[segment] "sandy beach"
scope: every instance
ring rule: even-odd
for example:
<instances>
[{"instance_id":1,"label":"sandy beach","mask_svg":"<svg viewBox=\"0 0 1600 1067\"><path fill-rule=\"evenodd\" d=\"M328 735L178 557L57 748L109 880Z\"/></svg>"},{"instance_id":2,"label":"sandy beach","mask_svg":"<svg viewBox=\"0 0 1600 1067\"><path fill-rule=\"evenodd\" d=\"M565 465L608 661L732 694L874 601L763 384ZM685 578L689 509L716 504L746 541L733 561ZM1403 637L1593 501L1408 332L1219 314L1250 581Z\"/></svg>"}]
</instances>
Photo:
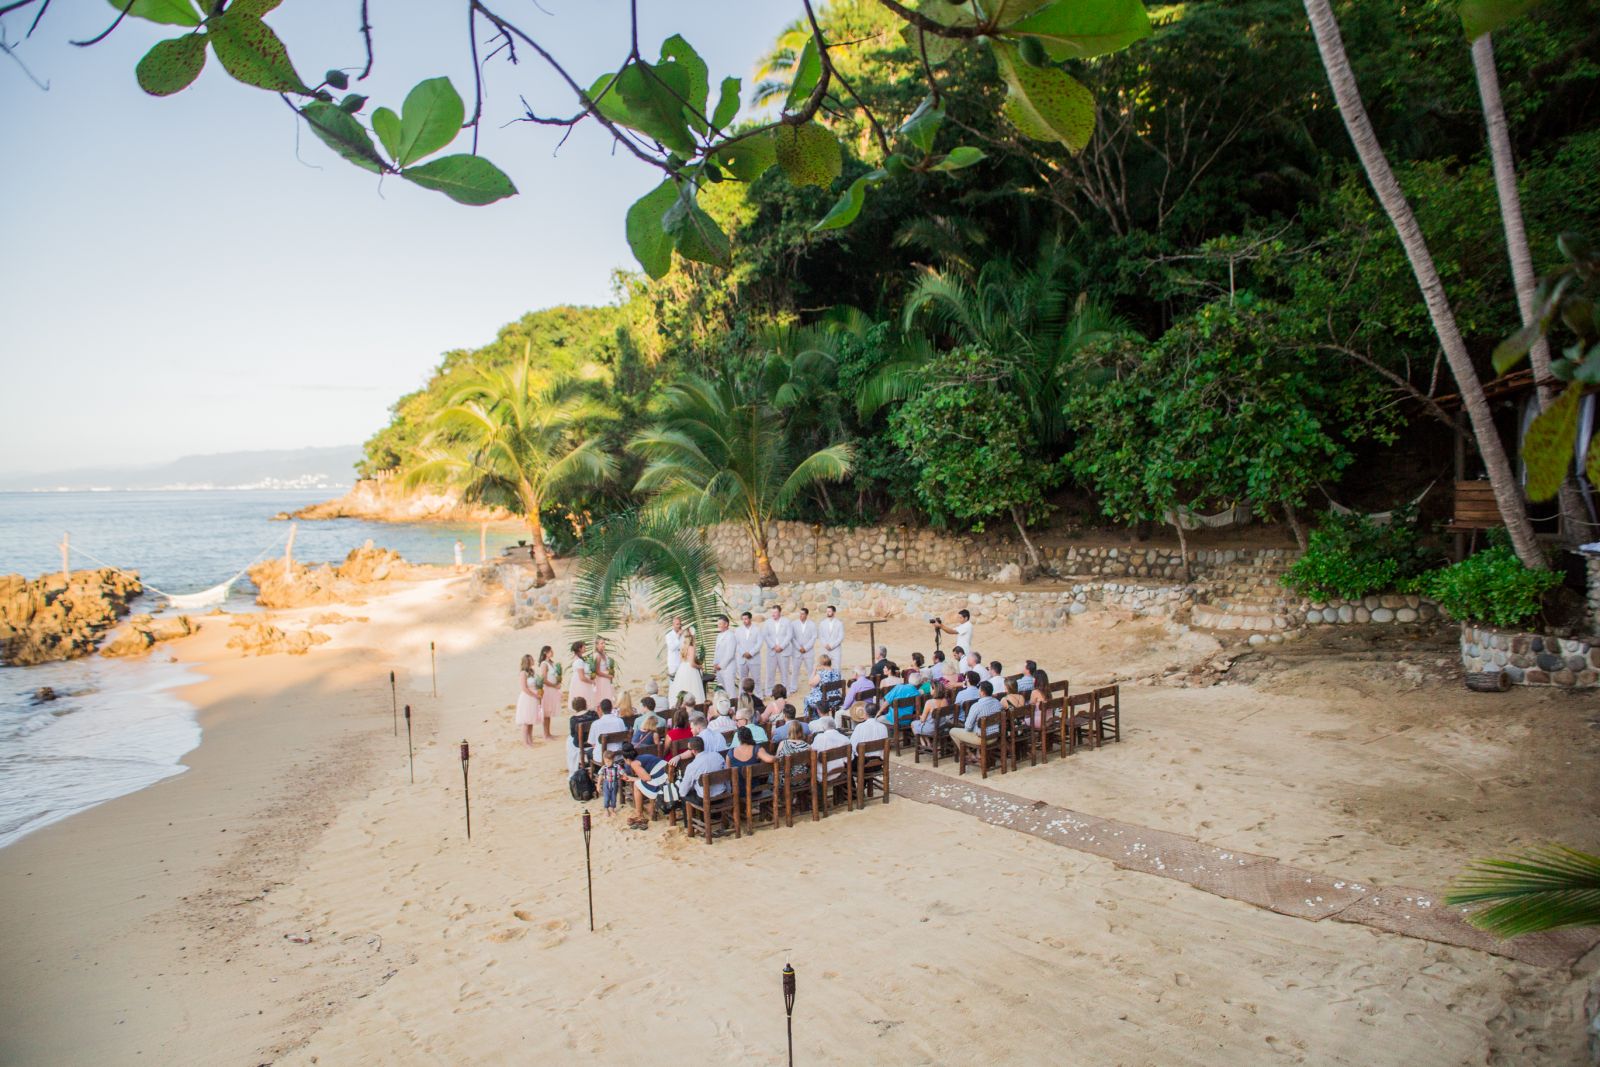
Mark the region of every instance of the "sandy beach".
<instances>
[{"instance_id":1,"label":"sandy beach","mask_svg":"<svg viewBox=\"0 0 1600 1067\"><path fill-rule=\"evenodd\" d=\"M226 617L157 652L193 664L207 679L188 691L205 733L184 774L50 826L0 852L0 1063L218 1064L592 1062L644 1055L659 1063L783 1062L784 1020L777 976L787 961L798 970L797 1063L1409 1064L1570 1064L1582 1056L1581 1000L1600 953L1557 968L1357 925L1282 915L909 798L708 847L661 825L639 834L595 812L595 933L588 932L582 842L559 742L523 748L510 721L518 655L565 639L557 623L513 630L502 594L473 600L465 576L412 583L363 603L273 613L282 626L335 610L352 621L316 626L332 638L303 656L239 657ZM1246 851L1339 877L1439 891L1471 857L1544 840L1600 848L1600 740L1592 698L1528 690L1484 697L1460 688L1449 631L1390 634L1371 646L1351 630L1240 657L1223 685L1187 689L1139 683L1214 655L1215 643L1105 611L1042 635L980 621L983 653L1013 667L1030 656L1075 687L1123 679L1125 741L985 782L1012 795ZM655 663L659 630L637 624L621 639L622 682L633 690ZM414 711L416 784L408 782L404 723L394 736L387 681L391 668ZM878 631L897 656L928 646L925 626L896 620ZM473 840L464 838L458 742L472 742ZM439 697L430 696L429 641L437 644Z\"/></svg>"}]
</instances>

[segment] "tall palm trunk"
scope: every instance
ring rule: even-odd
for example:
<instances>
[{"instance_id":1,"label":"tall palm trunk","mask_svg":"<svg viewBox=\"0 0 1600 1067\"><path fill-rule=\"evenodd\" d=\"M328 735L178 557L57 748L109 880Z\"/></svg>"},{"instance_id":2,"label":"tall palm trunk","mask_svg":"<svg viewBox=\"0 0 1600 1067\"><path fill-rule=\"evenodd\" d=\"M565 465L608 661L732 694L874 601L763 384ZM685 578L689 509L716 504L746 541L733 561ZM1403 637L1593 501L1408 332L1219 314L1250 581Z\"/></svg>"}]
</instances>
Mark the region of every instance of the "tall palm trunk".
<instances>
[{"instance_id":1,"label":"tall palm trunk","mask_svg":"<svg viewBox=\"0 0 1600 1067\"><path fill-rule=\"evenodd\" d=\"M529 486L524 485L521 492L524 511L530 531L532 553L540 586L556 577L555 572L545 545L541 514L542 508L542 500L537 498Z\"/></svg>"},{"instance_id":2,"label":"tall palm trunk","mask_svg":"<svg viewBox=\"0 0 1600 1067\"><path fill-rule=\"evenodd\" d=\"M1491 158L1521 322L1525 326L1533 319L1536 280L1520 202L1510 137L1499 84L1491 35L1486 32L1473 41L1471 50L1479 93L1485 116ZM1529 356L1541 409L1549 405L1560 392L1551 375L1548 339L1541 333L1530 347ZM1564 532L1574 543L1585 539L1586 518L1576 484L1570 477L1563 484L1559 500Z\"/></svg>"},{"instance_id":3,"label":"tall palm trunk","mask_svg":"<svg viewBox=\"0 0 1600 1067\"><path fill-rule=\"evenodd\" d=\"M767 535L764 524L757 521L752 523L749 529L749 534L751 538L756 571L758 578L758 586L765 588L772 588L780 585L780 580L771 563Z\"/></svg>"},{"instance_id":4,"label":"tall palm trunk","mask_svg":"<svg viewBox=\"0 0 1600 1067\"><path fill-rule=\"evenodd\" d=\"M1363 105L1330 0L1303 0L1322 61L1343 119L1370 183L1396 230L1419 285L1437 335L1462 397L1498 506L1519 559L1529 568L1542 569L1546 566L1524 506L1521 489L1515 477L1478 378L1422 232L1381 147Z\"/></svg>"}]
</instances>

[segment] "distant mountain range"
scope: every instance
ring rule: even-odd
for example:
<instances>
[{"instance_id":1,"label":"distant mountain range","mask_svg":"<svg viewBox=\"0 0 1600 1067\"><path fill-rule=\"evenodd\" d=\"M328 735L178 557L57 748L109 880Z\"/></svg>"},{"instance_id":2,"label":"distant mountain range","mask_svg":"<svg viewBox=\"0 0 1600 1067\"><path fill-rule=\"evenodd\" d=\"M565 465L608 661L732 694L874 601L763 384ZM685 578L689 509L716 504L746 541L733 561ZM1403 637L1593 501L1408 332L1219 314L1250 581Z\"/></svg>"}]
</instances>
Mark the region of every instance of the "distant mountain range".
<instances>
[{"instance_id":1,"label":"distant mountain range","mask_svg":"<svg viewBox=\"0 0 1600 1067\"><path fill-rule=\"evenodd\" d=\"M0 477L0 491L241 489L277 490L292 489L338 489L350 487L355 481L354 465L362 458L362 447L354 445L332 447L238 452L189 456L158 465L93 468Z\"/></svg>"}]
</instances>

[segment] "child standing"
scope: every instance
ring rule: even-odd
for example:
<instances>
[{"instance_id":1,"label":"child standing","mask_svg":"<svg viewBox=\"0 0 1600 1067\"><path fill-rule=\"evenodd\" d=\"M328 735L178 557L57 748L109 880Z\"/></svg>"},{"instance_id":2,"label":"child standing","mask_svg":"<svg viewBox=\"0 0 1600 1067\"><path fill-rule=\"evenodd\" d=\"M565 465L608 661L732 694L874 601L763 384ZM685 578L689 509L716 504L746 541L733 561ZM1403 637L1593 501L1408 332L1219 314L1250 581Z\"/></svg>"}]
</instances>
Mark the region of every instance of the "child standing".
<instances>
[{"instance_id":1,"label":"child standing","mask_svg":"<svg viewBox=\"0 0 1600 1067\"><path fill-rule=\"evenodd\" d=\"M617 760L618 753L608 750L604 754L603 763L598 773L598 779L601 791L604 811L608 817L614 816L618 805L622 782L622 768Z\"/></svg>"}]
</instances>

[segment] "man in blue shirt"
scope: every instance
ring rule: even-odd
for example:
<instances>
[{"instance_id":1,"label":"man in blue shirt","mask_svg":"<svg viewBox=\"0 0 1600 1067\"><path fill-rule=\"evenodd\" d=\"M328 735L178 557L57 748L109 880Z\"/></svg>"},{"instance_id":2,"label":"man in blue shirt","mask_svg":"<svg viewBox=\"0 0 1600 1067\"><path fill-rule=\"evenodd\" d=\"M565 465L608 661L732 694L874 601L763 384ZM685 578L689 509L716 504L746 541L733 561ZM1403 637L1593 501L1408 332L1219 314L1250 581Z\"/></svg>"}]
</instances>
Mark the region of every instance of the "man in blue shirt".
<instances>
[{"instance_id":1,"label":"man in blue shirt","mask_svg":"<svg viewBox=\"0 0 1600 1067\"><path fill-rule=\"evenodd\" d=\"M910 671L902 683L891 688L885 696L887 713L897 725L908 722L916 716L915 704L901 708L896 708L895 701L909 697L914 698L919 694L920 676L917 671Z\"/></svg>"},{"instance_id":2,"label":"man in blue shirt","mask_svg":"<svg viewBox=\"0 0 1600 1067\"><path fill-rule=\"evenodd\" d=\"M963 727L952 729L950 735L953 740L964 742L970 745L981 745L985 739L977 731L979 721L983 716L998 712L1001 708L1000 701L993 697L993 687L991 682L985 681L979 685L980 695L968 708ZM987 725L986 733L991 740L998 734L1001 721L997 718Z\"/></svg>"},{"instance_id":3,"label":"man in blue shirt","mask_svg":"<svg viewBox=\"0 0 1600 1067\"><path fill-rule=\"evenodd\" d=\"M707 749L702 736L697 735L689 740L690 750L695 754L683 771L678 783L680 793L686 803L698 797L698 786L700 778L707 773L722 770L726 765L724 758L718 753ZM725 783L713 788L711 797L714 798L727 791L728 787Z\"/></svg>"}]
</instances>

